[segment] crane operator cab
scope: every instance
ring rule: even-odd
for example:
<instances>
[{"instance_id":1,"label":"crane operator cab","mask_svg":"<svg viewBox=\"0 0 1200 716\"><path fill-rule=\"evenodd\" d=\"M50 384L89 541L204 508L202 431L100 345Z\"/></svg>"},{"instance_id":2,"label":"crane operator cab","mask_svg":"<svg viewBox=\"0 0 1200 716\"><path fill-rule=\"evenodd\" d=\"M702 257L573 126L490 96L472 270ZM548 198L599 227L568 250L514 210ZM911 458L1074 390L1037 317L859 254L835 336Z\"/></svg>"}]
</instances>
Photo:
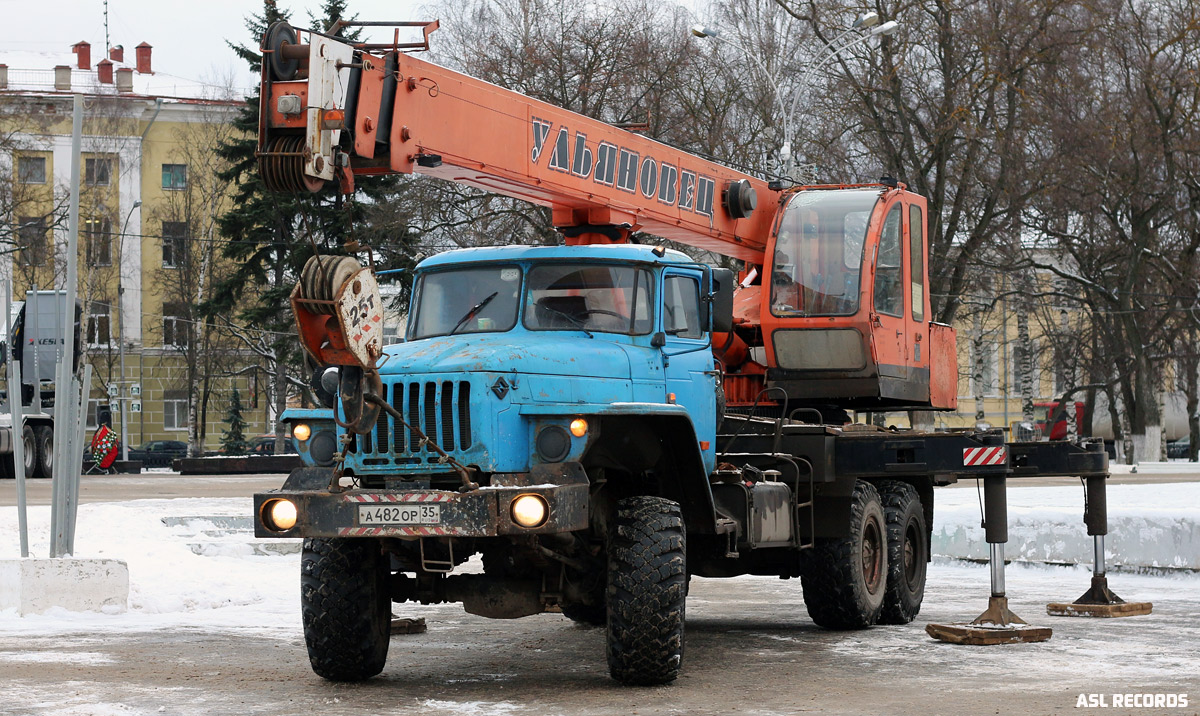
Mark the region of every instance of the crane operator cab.
<instances>
[{"instance_id":1,"label":"crane operator cab","mask_svg":"<svg viewBox=\"0 0 1200 716\"><path fill-rule=\"evenodd\" d=\"M760 307L766 365L765 385L786 391L788 405L831 404L857 409L932 408L952 409L956 404L957 378L953 328L931 322L926 263L926 199L905 190L903 184L806 187L784 197L765 259L771 269L765 272Z\"/></svg>"}]
</instances>

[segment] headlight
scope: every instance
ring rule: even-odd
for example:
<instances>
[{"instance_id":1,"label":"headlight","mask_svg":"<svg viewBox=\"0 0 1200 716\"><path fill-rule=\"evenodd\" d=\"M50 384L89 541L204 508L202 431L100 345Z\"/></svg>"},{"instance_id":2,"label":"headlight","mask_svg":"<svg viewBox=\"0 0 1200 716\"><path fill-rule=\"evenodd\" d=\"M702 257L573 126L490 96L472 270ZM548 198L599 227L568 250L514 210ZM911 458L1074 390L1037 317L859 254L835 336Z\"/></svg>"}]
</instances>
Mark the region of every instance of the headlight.
<instances>
[{"instance_id":1,"label":"headlight","mask_svg":"<svg viewBox=\"0 0 1200 716\"><path fill-rule=\"evenodd\" d=\"M337 450L337 440L332 430L322 429L314 435L308 445L308 453L317 466L327 466L332 465L334 455Z\"/></svg>"},{"instance_id":2,"label":"headlight","mask_svg":"<svg viewBox=\"0 0 1200 716\"><path fill-rule=\"evenodd\" d=\"M560 425L551 425L545 427L538 433L536 441L536 449L540 457L547 462L558 462L562 460L569 454L571 445L571 437L567 430Z\"/></svg>"},{"instance_id":3,"label":"headlight","mask_svg":"<svg viewBox=\"0 0 1200 716\"><path fill-rule=\"evenodd\" d=\"M519 495L511 502L510 512L513 522L522 527L529 528L536 528L545 523L548 515L548 505L542 496L534 494Z\"/></svg>"},{"instance_id":4,"label":"headlight","mask_svg":"<svg viewBox=\"0 0 1200 716\"><path fill-rule=\"evenodd\" d=\"M283 532L291 529L297 524L297 508L290 500L282 499L274 499L265 503L262 509L262 516L265 526L272 531Z\"/></svg>"},{"instance_id":5,"label":"headlight","mask_svg":"<svg viewBox=\"0 0 1200 716\"><path fill-rule=\"evenodd\" d=\"M311 429L307 424L301 423L294 426L292 432L295 439L302 442L308 440L311 435Z\"/></svg>"},{"instance_id":6,"label":"headlight","mask_svg":"<svg viewBox=\"0 0 1200 716\"><path fill-rule=\"evenodd\" d=\"M584 437L587 433L588 428L588 424L586 420L582 418L575 418L570 424L570 431L572 435L578 438Z\"/></svg>"}]
</instances>

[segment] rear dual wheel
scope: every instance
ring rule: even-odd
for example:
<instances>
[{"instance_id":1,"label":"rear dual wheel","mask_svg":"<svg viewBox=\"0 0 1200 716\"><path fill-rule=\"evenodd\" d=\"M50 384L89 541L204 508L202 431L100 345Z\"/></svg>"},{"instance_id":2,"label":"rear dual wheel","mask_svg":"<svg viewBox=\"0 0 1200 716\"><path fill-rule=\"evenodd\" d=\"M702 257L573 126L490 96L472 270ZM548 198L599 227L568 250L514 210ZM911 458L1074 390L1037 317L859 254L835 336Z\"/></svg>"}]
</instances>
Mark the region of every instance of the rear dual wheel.
<instances>
[{"instance_id":1,"label":"rear dual wheel","mask_svg":"<svg viewBox=\"0 0 1200 716\"><path fill-rule=\"evenodd\" d=\"M895 481L884 481L878 486L886 517L888 538L888 575L884 603L879 622L885 624L908 624L920 611L926 578L929 549L928 533L923 505L915 488L907 483Z\"/></svg>"},{"instance_id":2,"label":"rear dual wheel","mask_svg":"<svg viewBox=\"0 0 1200 716\"><path fill-rule=\"evenodd\" d=\"M811 618L820 626L831 629L861 629L877 623L884 605L888 572L888 545L885 513L877 489L869 483L858 480L851 498L850 535L839 538L818 538L805 564L801 580L806 608Z\"/></svg>"}]
</instances>

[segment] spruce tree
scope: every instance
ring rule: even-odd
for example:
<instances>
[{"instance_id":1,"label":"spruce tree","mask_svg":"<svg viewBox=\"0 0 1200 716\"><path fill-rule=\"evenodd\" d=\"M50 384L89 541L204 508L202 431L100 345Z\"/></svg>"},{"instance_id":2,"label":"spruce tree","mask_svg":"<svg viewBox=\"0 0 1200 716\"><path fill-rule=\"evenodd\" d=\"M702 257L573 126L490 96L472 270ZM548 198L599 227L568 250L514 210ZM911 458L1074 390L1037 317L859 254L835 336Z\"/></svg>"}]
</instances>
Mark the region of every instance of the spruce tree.
<instances>
[{"instance_id":1,"label":"spruce tree","mask_svg":"<svg viewBox=\"0 0 1200 716\"><path fill-rule=\"evenodd\" d=\"M238 135L215 149L230 165L220 177L231 185L236 196L231 210L218 219L219 232L228 240L222 250L231 267L215 287L214 297L199 307L204 316L229 322L251 347L266 358L277 410L283 410L288 392L307 383L304 364L291 313L289 296L302 268L315 249L323 254L344 254L343 243L352 238L364 244L380 235L363 227L368 205L388 201L388 192L396 185L395 177L355 177L356 196L339 197L337 182L329 182L321 192L298 195L269 192L259 174L256 156L260 93L256 87L235 119ZM245 23L253 42L243 45L228 43L256 74L261 70L260 42L264 32L274 21L289 20L289 14L268 0L260 13L248 17ZM346 6L343 0L326 0L321 9L323 17L312 19L322 31L340 17ZM284 434L277 430L277 449ZM392 252L377 251L377 256Z\"/></svg>"},{"instance_id":2,"label":"spruce tree","mask_svg":"<svg viewBox=\"0 0 1200 716\"><path fill-rule=\"evenodd\" d=\"M248 450L248 443L245 436L245 430L248 424L243 415L243 406L238 389L234 385L230 403L224 421L229 425L229 429L224 431L221 443L226 455L245 455Z\"/></svg>"}]
</instances>

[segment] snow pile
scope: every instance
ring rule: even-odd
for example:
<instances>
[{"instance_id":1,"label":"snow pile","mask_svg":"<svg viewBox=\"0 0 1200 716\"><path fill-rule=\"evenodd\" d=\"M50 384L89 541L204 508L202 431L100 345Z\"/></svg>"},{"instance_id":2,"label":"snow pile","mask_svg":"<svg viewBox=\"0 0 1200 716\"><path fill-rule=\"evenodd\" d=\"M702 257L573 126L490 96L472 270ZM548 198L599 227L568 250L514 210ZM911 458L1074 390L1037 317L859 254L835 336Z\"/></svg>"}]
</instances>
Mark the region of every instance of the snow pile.
<instances>
[{"instance_id":1,"label":"snow pile","mask_svg":"<svg viewBox=\"0 0 1200 716\"><path fill-rule=\"evenodd\" d=\"M127 562L130 580L129 612L122 614L71 613L57 608L45 614L12 619L12 610L0 612L0 623L5 623L5 631L70 630L74 625L92 630L200 626L208 628L295 629L299 621L299 554L264 553L248 528L253 506L250 498L209 498L205 499L158 499L80 505L76 531L76 556L119 559ZM30 555L44 557L49 553L49 507L29 507ZM0 558L20 557L15 508L0 512Z\"/></svg>"},{"instance_id":2,"label":"snow pile","mask_svg":"<svg viewBox=\"0 0 1200 716\"><path fill-rule=\"evenodd\" d=\"M1107 486L1109 530L1105 546L1108 566L1200 569L1200 483L1172 483L1168 484L1114 485ZM1093 541L1083 524L1084 492L1082 487L1014 487L1010 480L1008 491L1009 540L1004 553L1010 559L1091 565L1093 557ZM987 559L988 551L981 526L980 495L974 488L937 489L936 493L932 550L935 555L963 558Z\"/></svg>"}]
</instances>

